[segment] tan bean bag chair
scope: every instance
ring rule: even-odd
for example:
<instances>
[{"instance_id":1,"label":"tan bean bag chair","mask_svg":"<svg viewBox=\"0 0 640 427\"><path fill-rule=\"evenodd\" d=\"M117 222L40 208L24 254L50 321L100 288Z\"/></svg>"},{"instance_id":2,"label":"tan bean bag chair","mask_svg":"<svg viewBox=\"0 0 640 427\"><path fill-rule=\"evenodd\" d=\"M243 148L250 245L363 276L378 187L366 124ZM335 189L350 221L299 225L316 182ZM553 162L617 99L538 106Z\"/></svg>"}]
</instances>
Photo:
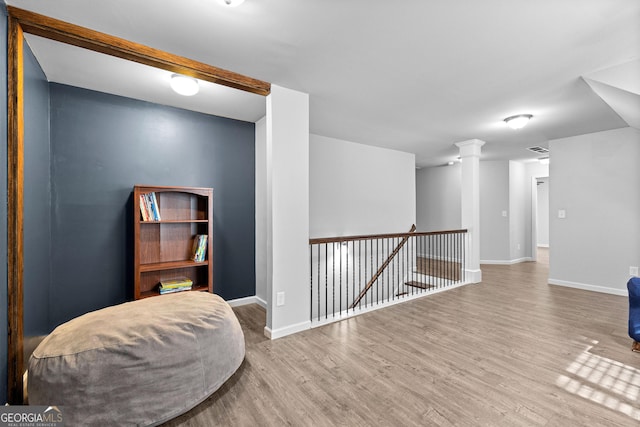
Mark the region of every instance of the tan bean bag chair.
<instances>
[{"instance_id":1,"label":"tan bean bag chair","mask_svg":"<svg viewBox=\"0 0 640 427\"><path fill-rule=\"evenodd\" d=\"M216 391L241 365L245 353L244 336L238 321L229 305L217 295L201 292L182 292L125 303L86 314L59 326L36 348L29 361L28 386L29 403L33 405L62 405L66 425L98 425L102 426L155 425L188 411Z\"/></svg>"}]
</instances>

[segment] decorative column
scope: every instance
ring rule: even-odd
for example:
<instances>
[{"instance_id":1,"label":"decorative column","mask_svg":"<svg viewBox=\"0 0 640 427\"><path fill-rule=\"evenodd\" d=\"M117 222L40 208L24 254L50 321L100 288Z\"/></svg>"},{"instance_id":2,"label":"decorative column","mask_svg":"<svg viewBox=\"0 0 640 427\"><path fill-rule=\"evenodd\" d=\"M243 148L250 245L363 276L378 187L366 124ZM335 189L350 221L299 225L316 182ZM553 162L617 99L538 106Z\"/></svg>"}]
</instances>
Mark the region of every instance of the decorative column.
<instances>
[{"instance_id":1,"label":"decorative column","mask_svg":"<svg viewBox=\"0 0 640 427\"><path fill-rule=\"evenodd\" d=\"M481 152L481 148L486 142L476 139L460 142L455 144L459 149L461 161L461 225L468 230L468 240L466 254L466 266L465 264L466 280L469 283L478 283L482 281L482 273L480 267L480 212L479 161Z\"/></svg>"}]
</instances>

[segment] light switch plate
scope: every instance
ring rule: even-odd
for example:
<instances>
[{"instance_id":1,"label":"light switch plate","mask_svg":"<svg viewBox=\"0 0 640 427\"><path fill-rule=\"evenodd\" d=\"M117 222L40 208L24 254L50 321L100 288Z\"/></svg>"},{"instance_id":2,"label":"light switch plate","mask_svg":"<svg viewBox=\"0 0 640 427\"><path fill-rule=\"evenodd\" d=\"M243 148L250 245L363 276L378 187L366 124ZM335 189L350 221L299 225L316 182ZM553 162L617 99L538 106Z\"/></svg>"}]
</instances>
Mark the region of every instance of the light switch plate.
<instances>
[{"instance_id":1,"label":"light switch plate","mask_svg":"<svg viewBox=\"0 0 640 427\"><path fill-rule=\"evenodd\" d=\"M566 211L563 209L562 209L558 211L558 218L561 219L565 219L566 217Z\"/></svg>"}]
</instances>

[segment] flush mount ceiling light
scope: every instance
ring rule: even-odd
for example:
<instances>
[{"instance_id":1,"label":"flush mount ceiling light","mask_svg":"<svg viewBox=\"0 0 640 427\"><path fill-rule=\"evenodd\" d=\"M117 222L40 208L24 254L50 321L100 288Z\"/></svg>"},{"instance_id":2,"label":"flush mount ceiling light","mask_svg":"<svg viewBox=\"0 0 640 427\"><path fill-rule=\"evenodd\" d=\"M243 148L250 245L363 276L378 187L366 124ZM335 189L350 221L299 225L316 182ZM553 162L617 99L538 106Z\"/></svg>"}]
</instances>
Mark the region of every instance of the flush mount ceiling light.
<instances>
[{"instance_id":1,"label":"flush mount ceiling light","mask_svg":"<svg viewBox=\"0 0 640 427\"><path fill-rule=\"evenodd\" d=\"M171 77L171 86L174 91L179 94L185 96L190 96L194 95L199 92L199 87L198 82L196 79L178 74L173 74Z\"/></svg>"},{"instance_id":2,"label":"flush mount ceiling light","mask_svg":"<svg viewBox=\"0 0 640 427\"><path fill-rule=\"evenodd\" d=\"M218 2L226 6L231 7L236 7L243 3L245 1L243 0L218 0Z\"/></svg>"},{"instance_id":3,"label":"flush mount ceiling light","mask_svg":"<svg viewBox=\"0 0 640 427\"><path fill-rule=\"evenodd\" d=\"M519 115L515 115L504 119L504 121L510 128L515 129L520 129L524 127L529 121L533 116L530 114L521 114Z\"/></svg>"}]
</instances>

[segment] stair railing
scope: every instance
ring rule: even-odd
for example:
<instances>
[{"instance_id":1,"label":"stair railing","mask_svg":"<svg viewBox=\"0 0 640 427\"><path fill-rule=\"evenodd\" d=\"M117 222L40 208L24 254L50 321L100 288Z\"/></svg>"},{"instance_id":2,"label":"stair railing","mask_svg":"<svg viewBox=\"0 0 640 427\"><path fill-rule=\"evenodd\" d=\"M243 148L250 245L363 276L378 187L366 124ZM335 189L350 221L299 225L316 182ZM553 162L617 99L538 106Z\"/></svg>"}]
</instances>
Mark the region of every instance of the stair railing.
<instances>
[{"instance_id":1,"label":"stair railing","mask_svg":"<svg viewBox=\"0 0 640 427\"><path fill-rule=\"evenodd\" d=\"M372 235L346 236L310 239L311 285L311 321L316 324L332 321L411 298L465 284L465 257L467 241L467 230L454 230L427 232L416 232L413 225L410 232Z\"/></svg>"},{"instance_id":2,"label":"stair railing","mask_svg":"<svg viewBox=\"0 0 640 427\"><path fill-rule=\"evenodd\" d=\"M364 298L378 278L382 275L390 263L399 252L409 239L411 237L407 235L400 240L400 242L393 251L387 258L368 282L365 287L360 293L354 301L349 308L352 309ZM408 233L412 233L415 232L416 228L415 224L413 224L410 229Z\"/></svg>"}]
</instances>

